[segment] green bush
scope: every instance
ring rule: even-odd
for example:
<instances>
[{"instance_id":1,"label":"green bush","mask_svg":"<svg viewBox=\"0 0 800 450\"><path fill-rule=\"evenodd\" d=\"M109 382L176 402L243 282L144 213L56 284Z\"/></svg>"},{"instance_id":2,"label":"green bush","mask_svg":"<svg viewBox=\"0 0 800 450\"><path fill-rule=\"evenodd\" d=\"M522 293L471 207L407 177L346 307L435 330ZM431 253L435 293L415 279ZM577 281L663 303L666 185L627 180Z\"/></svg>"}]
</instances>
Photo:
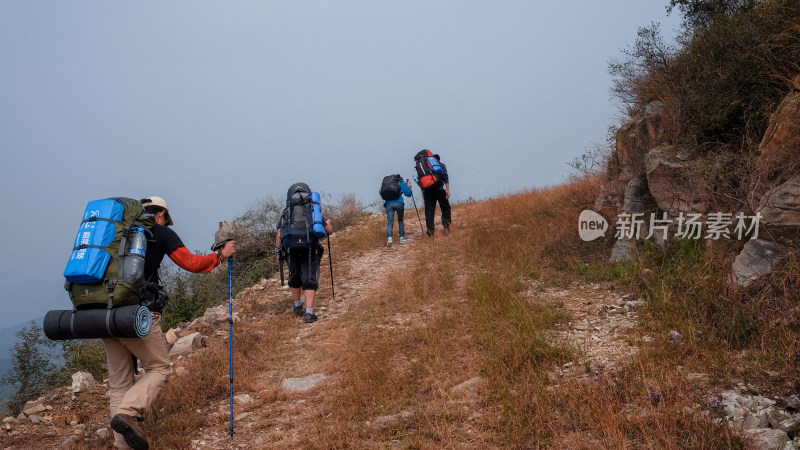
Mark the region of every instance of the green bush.
<instances>
[{"instance_id":1,"label":"green bush","mask_svg":"<svg viewBox=\"0 0 800 450\"><path fill-rule=\"evenodd\" d=\"M59 371L55 363L59 356L56 351L56 343L46 338L40 326L33 321L17 333L19 341L12 346L11 351L12 369L3 376L1 383L7 385L15 386L17 389L11 398L7 400L7 407L10 412L15 415L19 414L26 402L37 398L52 388L58 386L61 379Z\"/></svg>"},{"instance_id":2,"label":"green bush","mask_svg":"<svg viewBox=\"0 0 800 450\"><path fill-rule=\"evenodd\" d=\"M610 70L615 79L612 93L631 112L639 111L652 100L663 101L667 113L665 124L669 142L683 145L704 155L739 148L755 152L768 124L768 118L788 89L789 81L800 72L800 9L798 0L755 1L680 1L672 0L671 7L678 6L685 16L682 33L675 48L664 44L656 24L640 29L636 43L624 53L624 60L612 62Z\"/></svg>"}]
</instances>

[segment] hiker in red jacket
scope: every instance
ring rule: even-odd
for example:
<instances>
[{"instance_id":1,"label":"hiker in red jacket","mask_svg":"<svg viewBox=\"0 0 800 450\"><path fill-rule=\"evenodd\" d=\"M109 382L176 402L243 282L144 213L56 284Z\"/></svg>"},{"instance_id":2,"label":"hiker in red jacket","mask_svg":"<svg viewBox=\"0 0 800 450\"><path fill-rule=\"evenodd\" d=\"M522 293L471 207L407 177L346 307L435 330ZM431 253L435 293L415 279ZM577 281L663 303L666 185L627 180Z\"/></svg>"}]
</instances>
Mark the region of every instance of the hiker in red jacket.
<instances>
[{"instance_id":1,"label":"hiker in red jacket","mask_svg":"<svg viewBox=\"0 0 800 450\"><path fill-rule=\"evenodd\" d=\"M168 351L160 325L161 313L167 299L158 276L158 270L165 255L170 257L179 267L194 273L208 272L236 252L236 241L229 241L216 253L202 256L194 254L185 247L177 234L170 227L173 223L165 201L162 197L153 196L142 201L145 213L150 215L156 223L150 229L152 236L148 240L145 258L145 278L147 287L141 302L151 310L152 324L150 333L144 338L106 338L102 339L106 351L109 375L109 390L111 417L111 427L114 431L114 446L119 449L149 449L149 444L141 426L142 418L165 385L170 372ZM134 376L134 366L136 357L140 361L146 373L136 382Z\"/></svg>"}]
</instances>

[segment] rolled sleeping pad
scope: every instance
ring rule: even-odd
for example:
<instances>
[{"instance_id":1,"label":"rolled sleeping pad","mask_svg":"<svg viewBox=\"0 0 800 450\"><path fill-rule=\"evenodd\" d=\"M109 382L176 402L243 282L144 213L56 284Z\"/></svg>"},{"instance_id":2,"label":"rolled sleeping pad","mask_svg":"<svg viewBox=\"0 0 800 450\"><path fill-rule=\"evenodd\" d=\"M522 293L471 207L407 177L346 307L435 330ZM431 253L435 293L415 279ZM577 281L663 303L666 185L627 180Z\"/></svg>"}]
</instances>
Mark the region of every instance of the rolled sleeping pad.
<instances>
[{"instance_id":1,"label":"rolled sleeping pad","mask_svg":"<svg viewBox=\"0 0 800 450\"><path fill-rule=\"evenodd\" d=\"M320 239L326 237L327 235L322 222L323 219L321 209L320 200L320 194L317 192L311 192L312 206L312 218L313 224L312 228L316 238Z\"/></svg>"},{"instance_id":2,"label":"rolled sleeping pad","mask_svg":"<svg viewBox=\"0 0 800 450\"><path fill-rule=\"evenodd\" d=\"M47 312L43 324L43 330L46 336L52 340L109 338L145 338L151 330L152 322L150 311L145 306L137 305L130 305L111 309L105 308L78 310L52 310Z\"/></svg>"}]
</instances>

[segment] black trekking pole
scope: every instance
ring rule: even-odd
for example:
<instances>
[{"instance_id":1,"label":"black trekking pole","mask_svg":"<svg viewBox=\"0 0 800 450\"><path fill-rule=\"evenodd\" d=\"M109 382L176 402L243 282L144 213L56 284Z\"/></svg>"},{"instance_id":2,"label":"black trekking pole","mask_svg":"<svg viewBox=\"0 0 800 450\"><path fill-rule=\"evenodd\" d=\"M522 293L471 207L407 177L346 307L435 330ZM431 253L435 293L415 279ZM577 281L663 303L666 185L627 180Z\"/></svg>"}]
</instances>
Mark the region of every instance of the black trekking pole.
<instances>
[{"instance_id":1,"label":"black trekking pole","mask_svg":"<svg viewBox=\"0 0 800 450\"><path fill-rule=\"evenodd\" d=\"M332 256L330 242L330 237L331 236L327 235L327 242L329 258L329 264L331 276L332 296L333 300L335 300L335 293L333 276L332 263Z\"/></svg>"},{"instance_id":2,"label":"black trekking pole","mask_svg":"<svg viewBox=\"0 0 800 450\"><path fill-rule=\"evenodd\" d=\"M281 286L285 286L284 269L284 263L285 259L283 249L282 247L277 247L275 250L278 259L280 276Z\"/></svg>"},{"instance_id":3,"label":"black trekking pole","mask_svg":"<svg viewBox=\"0 0 800 450\"><path fill-rule=\"evenodd\" d=\"M421 220L417 206L415 200L413 193L413 189L412 191L412 200L414 204L416 213L417 213L418 218L421 230L422 235L426 234L425 233L422 225ZM406 180L407 184L409 180Z\"/></svg>"}]
</instances>

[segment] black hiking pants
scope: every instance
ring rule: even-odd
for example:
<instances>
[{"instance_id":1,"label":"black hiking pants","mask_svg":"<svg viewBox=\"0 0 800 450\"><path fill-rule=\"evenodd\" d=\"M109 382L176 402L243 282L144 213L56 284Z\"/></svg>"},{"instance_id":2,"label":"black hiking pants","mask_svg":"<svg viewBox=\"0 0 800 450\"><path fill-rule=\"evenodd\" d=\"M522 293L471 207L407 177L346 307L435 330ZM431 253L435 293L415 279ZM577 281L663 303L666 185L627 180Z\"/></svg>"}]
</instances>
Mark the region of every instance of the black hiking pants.
<instances>
[{"instance_id":1,"label":"black hiking pants","mask_svg":"<svg viewBox=\"0 0 800 450\"><path fill-rule=\"evenodd\" d=\"M436 204L438 201L441 211L441 218L442 224L445 230L448 230L451 222L451 210L449 202L446 196L447 191L444 189L435 189L422 191L423 196L426 221L427 235L433 235L435 228L434 220Z\"/></svg>"},{"instance_id":2,"label":"black hiking pants","mask_svg":"<svg viewBox=\"0 0 800 450\"><path fill-rule=\"evenodd\" d=\"M300 248L290 248L288 254L288 258L289 277L288 284L290 288L301 288L304 290L317 290L320 276L320 267L322 251L322 247L310 248L302 247Z\"/></svg>"}]
</instances>

